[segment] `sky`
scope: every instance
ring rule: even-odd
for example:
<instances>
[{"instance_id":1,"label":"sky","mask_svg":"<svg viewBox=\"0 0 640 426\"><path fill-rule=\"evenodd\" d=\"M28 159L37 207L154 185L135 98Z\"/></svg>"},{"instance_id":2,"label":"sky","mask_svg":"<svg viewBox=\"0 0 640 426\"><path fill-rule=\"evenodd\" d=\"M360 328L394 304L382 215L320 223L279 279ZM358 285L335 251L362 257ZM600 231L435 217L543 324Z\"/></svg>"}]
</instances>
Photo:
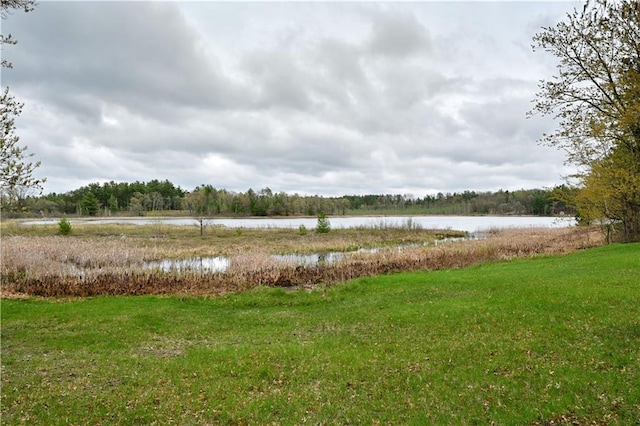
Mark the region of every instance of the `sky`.
<instances>
[{"instance_id":1,"label":"sky","mask_svg":"<svg viewBox=\"0 0 640 426\"><path fill-rule=\"evenodd\" d=\"M94 182L168 180L188 191L202 184L239 192L267 188L292 194L335 196L350 194L411 194L417 196L468 190L487 191L547 188L561 183L572 170L564 165L565 153L537 142L558 125L552 117L528 116L541 79L550 79L555 74L557 58L531 48L533 34L562 20L579 2L454 1L432 2L150 2L42 1L31 13L15 12L2 22L2 34L11 33L19 44L3 48L3 57L14 64L13 70L2 69L2 81L25 106L16 123L20 142L42 163L35 175L47 178L43 193L63 193Z\"/></svg>"}]
</instances>

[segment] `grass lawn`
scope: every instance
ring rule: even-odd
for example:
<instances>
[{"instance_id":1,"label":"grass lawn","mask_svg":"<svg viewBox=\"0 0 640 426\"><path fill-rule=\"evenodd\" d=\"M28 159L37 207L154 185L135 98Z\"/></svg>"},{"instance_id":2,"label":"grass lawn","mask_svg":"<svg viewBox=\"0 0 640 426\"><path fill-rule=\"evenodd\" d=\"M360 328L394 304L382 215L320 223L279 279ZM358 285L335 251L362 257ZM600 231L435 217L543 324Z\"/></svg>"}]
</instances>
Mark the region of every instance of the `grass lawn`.
<instances>
[{"instance_id":1,"label":"grass lawn","mask_svg":"<svg viewBox=\"0 0 640 426\"><path fill-rule=\"evenodd\" d=\"M640 424L640 244L609 245L572 254L490 264L459 270L395 274L363 279L311 292L260 288L246 293L214 298L178 297L101 297L82 299L4 299L1 303L2 382L1 419L3 425L22 424L311 424L503 424Z\"/></svg>"}]
</instances>

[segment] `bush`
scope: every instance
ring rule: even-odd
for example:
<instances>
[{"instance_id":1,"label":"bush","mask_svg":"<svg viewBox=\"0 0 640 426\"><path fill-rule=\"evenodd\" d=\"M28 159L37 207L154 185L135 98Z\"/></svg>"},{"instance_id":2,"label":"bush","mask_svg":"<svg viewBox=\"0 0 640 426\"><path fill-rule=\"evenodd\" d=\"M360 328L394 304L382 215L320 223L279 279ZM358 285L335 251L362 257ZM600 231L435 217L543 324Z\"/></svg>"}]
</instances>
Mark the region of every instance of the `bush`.
<instances>
[{"instance_id":1,"label":"bush","mask_svg":"<svg viewBox=\"0 0 640 426\"><path fill-rule=\"evenodd\" d=\"M63 235L68 235L72 232L72 227L70 223L66 218L63 218L59 220L58 225L58 229L60 234Z\"/></svg>"},{"instance_id":2,"label":"bush","mask_svg":"<svg viewBox=\"0 0 640 426\"><path fill-rule=\"evenodd\" d=\"M306 226L303 224L301 224L298 229L299 229L299 234L302 235L306 235L308 231L307 230Z\"/></svg>"}]
</instances>

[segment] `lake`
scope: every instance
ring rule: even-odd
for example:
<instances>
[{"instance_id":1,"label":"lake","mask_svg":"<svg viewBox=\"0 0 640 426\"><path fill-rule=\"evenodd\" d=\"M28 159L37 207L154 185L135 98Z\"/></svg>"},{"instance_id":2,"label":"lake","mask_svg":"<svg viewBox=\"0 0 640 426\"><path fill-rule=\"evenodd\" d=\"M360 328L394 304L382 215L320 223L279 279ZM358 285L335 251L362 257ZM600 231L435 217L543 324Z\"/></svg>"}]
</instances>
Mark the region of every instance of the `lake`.
<instances>
[{"instance_id":1,"label":"lake","mask_svg":"<svg viewBox=\"0 0 640 426\"><path fill-rule=\"evenodd\" d=\"M577 223L573 217L502 216L347 216L327 217L333 229L343 228L368 227L372 228L412 226L427 229L448 229L464 231L471 233L485 231L492 228L563 227L572 226ZM224 226L230 228L298 228L302 225L309 229L315 228L318 219L311 217L280 217L276 218L218 218L205 220L208 226ZM160 224L184 226L197 226L197 221L193 218L146 218L118 218L74 219L69 221L73 224L119 224L142 225ZM23 225L57 224L57 219L22 221Z\"/></svg>"}]
</instances>

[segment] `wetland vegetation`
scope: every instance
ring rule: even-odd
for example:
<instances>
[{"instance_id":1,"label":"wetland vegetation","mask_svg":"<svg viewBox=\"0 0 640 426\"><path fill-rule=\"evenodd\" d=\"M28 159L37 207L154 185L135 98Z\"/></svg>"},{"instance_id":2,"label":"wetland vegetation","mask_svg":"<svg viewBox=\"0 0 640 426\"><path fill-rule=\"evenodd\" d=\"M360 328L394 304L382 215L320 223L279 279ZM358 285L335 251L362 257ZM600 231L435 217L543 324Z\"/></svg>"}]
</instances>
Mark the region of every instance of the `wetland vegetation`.
<instances>
[{"instance_id":1,"label":"wetland vegetation","mask_svg":"<svg viewBox=\"0 0 640 426\"><path fill-rule=\"evenodd\" d=\"M450 230L434 230L413 226L332 229L329 233L301 232L296 229L233 229L209 225L202 236L198 227L162 225L76 224L69 235L57 235L57 224L22 226L15 222L5 222L3 226L2 251L2 293L20 293L43 296L78 296L144 294L184 294L213 295L246 290L259 286L305 288L330 285L354 278L408 270L458 268L482 262L553 253L561 253L602 244L602 235L592 228L530 229L494 230L481 240L435 245L437 241L467 236L465 232ZM224 258L225 270L213 271L187 265L179 268L148 267L152 262L181 261ZM326 258L327 253L343 253L330 262L283 262L282 257L313 255Z\"/></svg>"}]
</instances>

